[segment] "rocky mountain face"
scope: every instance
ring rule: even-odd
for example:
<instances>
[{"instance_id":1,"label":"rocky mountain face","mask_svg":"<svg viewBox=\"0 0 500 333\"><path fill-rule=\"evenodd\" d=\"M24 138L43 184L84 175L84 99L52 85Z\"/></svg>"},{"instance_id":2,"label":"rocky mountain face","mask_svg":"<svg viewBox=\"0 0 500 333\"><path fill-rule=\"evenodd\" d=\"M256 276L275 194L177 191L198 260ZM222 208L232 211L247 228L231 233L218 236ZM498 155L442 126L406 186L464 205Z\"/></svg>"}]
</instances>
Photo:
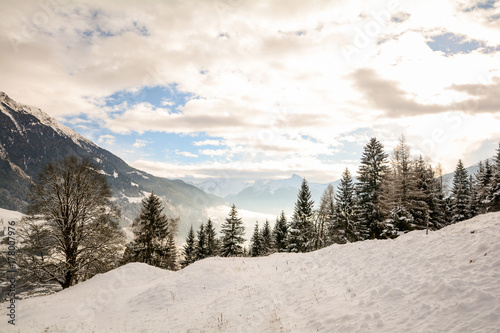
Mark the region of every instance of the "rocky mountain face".
<instances>
[{"instance_id":1,"label":"rocky mountain face","mask_svg":"<svg viewBox=\"0 0 500 333\"><path fill-rule=\"evenodd\" d=\"M102 170L112 188L116 203L121 207L124 219L122 223L126 225L136 217L139 211L142 199L152 191L163 199L166 213L171 216L178 216L182 219L178 230L180 235L186 234L191 224L196 225L206 220L203 212L206 208L222 204L224 200L212 194L208 194L196 187L179 180L173 180L157 177L132 167L118 157L88 140L71 129L59 123L38 108L23 105L11 99L5 93L0 92L0 208L22 211L27 207L30 182L36 179L42 169L46 164L63 158L70 155L89 158Z\"/></svg>"}]
</instances>

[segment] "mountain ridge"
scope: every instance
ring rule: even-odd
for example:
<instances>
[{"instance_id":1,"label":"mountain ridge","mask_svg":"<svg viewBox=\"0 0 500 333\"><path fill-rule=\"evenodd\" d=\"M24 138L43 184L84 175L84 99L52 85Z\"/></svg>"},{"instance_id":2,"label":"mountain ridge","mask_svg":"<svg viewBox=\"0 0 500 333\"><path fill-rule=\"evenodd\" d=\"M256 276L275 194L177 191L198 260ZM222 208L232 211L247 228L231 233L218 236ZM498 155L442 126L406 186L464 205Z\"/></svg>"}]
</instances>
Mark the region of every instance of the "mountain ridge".
<instances>
[{"instance_id":1,"label":"mountain ridge","mask_svg":"<svg viewBox=\"0 0 500 333\"><path fill-rule=\"evenodd\" d=\"M165 211L168 215L181 218L179 234L187 233L190 224L198 225L207 218L203 213L204 209L224 203L223 199L203 191L180 180L172 180L155 176L130 166L122 159L85 138L70 128L61 124L40 109L35 107L24 105L13 100L6 93L0 93L0 121L2 128L0 135L0 207L23 212L28 203L29 186L47 163L56 161L70 155L91 159L101 169L112 189L115 201L122 210L124 219L122 225L127 226L138 214L141 200L144 196L153 191L163 199Z\"/></svg>"}]
</instances>

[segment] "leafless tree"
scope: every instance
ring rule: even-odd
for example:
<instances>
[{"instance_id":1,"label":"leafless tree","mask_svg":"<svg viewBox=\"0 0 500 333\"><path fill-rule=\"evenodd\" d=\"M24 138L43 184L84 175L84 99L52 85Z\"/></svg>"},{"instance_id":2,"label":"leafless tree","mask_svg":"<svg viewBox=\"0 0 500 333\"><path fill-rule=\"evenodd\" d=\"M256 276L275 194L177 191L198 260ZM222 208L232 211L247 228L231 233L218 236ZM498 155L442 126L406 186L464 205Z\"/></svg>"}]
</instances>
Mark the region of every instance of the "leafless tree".
<instances>
[{"instance_id":1,"label":"leafless tree","mask_svg":"<svg viewBox=\"0 0 500 333\"><path fill-rule=\"evenodd\" d=\"M19 232L20 246L18 262L21 275L29 281L44 282L56 281L63 289L85 280L99 273L106 272L114 267L119 259L125 238L118 225L119 211L111 202L112 193L106 179L90 161L72 156L47 165L31 188L30 193L31 202L27 209L28 216L22 219Z\"/></svg>"}]
</instances>

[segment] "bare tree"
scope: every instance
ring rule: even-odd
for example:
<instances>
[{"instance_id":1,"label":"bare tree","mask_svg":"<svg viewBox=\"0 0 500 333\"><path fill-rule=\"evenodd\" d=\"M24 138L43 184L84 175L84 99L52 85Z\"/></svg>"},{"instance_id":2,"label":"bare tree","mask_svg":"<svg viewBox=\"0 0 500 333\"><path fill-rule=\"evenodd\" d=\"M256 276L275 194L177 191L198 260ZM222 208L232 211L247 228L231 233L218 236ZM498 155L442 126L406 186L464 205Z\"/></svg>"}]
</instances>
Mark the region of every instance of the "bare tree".
<instances>
[{"instance_id":1,"label":"bare tree","mask_svg":"<svg viewBox=\"0 0 500 333\"><path fill-rule=\"evenodd\" d=\"M21 274L30 281L45 282L56 281L63 289L113 268L119 259L119 253L123 247L124 237L118 225L119 211L110 201L112 193L104 175L100 174L97 169L90 161L72 156L47 165L42 171L38 179L32 186L30 192L31 203L28 207L28 216L22 219L19 233L21 244L18 261Z\"/></svg>"}]
</instances>

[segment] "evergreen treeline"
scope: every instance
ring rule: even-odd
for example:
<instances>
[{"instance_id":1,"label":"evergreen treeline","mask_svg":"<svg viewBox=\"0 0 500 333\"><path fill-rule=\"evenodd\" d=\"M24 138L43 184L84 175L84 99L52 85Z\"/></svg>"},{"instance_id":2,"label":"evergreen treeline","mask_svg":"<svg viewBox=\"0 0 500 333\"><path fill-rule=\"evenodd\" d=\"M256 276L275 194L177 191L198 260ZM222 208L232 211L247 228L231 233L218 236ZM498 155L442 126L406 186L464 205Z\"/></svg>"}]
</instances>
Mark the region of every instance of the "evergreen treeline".
<instances>
[{"instance_id":1,"label":"evergreen treeline","mask_svg":"<svg viewBox=\"0 0 500 333\"><path fill-rule=\"evenodd\" d=\"M346 167L337 189L330 185L326 188L316 208L306 179L301 184L293 214L288 221L283 210L272 227L267 219L261 227L257 221L247 250L244 245L245 228L234 204L221 227L219 238L211 220L201 224L198 230L191 228L182 249L182 258L179 263L182 268L201 259L214 256L230 257L235 256L264 256L276 252L307 252L331 245L373 239L394 238L409 231L423 229L436 230L453 223L468 219L478 214L500 210L500 145L493 163L488 160L479 163L479 171L474 175L469 175L459 159L454 175L452 188L447 191L451 194L446 197L440 167L433 169L423 156L413 156L403 135L398 144L390 154L386 152L382 143L375 138L371 138L364 147L356 179ZM158 197L152 195L143 201L143 209L133 226L136 237L133 243L128 244L124 262L139 261L170 269L177 269L176 254L173 243L176 221L161 215L162 208Z\"/></svg>"}]
</instances>

